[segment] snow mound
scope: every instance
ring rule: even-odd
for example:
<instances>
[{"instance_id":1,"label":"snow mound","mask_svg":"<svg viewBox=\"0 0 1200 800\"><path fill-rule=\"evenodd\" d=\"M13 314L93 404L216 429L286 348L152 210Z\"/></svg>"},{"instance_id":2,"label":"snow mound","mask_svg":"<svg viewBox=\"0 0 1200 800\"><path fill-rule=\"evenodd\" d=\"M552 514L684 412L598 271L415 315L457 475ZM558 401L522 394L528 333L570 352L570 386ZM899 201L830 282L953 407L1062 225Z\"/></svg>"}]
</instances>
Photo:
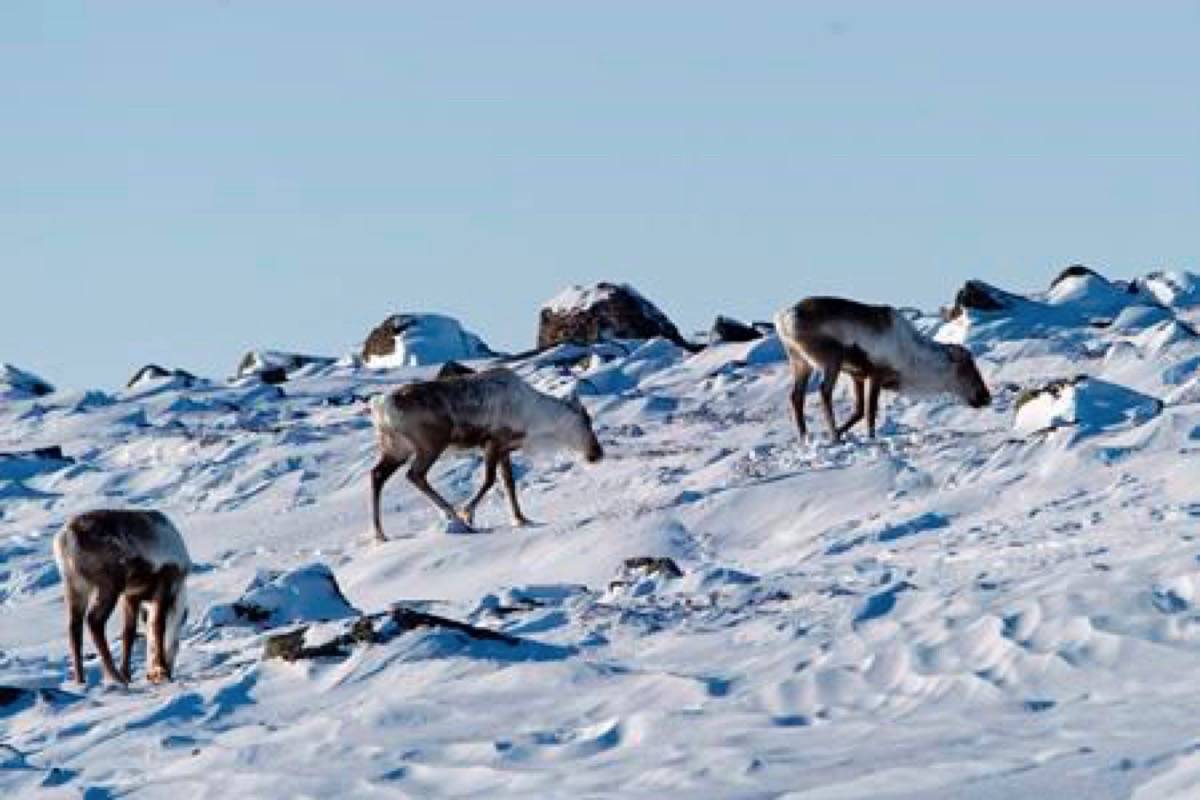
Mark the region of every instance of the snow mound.
<instances>
[{"instance_id":1,"label":"snow mound","mask_svg":"<svg viewBox=\"0 0 1200 800\"><path fill-rule=\"evenodd\" d=\"M1172 405L1180 405L1200 403L1200 375L1197 375L1171 391L1166 397L1167 404Z\"/></svg>"},{"instance_id":2,"label":"snow mound","mask_svg":"<svg viewBox=\"0 0 1200 800\"><path fill-rule=\"evenodd\" d=\"M424 313L404 313L391 316L370 333L363 347L363 360L369 367L388 368L419 366L491 357L495 354L480 337L466 330L457 319L444 315Z\"/></svg>"},{"instance_id":3,"label":"snow mound","mask_svg":"<svg viewBox=\"0 0 1200 800\"><path fill-rule=\"evenodd\" d=\"M297 622L321 622L360 616L361 612L354 608L344 596L332 571L325 564L315 563L286 572L260 570L238 600L230 604L218 604L209 608L205 618L206 627L252 625L262 628L271 628Z\"/></svg>"},{"instance_id":4,"label":"snow mound","mask_svg":"<svg viewBox=\"0 0 1200 800\"><path fill-rule=\"evenodd\" d=\"M1018 399L1014 427L1018 432L1033 433L1066 426L1075 426L1086 432L1142 423L1156 416L1162 408L1162 401L1126 387L1095 378L1082 377L1073 379L1057 381L1027 393Z\"/></svg>"},{"instance_id":5,"label":"snow mound","mask_svg":"<svg viewBox=\"0 0 1200 800\"><path fill-rule=\"evenodd\" d=\"M335 363L335 358L272 350L256 350L249 352L243 357L235 374L236 379L256 378L266 383L275 384L285 382L296 374L306 375Z\"/></svg>"},{"instance_id":6,"label":"snow mound","mask_svg":"<svg viewBox=\"0 0 1200 800\"><path fill-rule=\"evenodd\" d=\"M1163 271L1149 274L1139 281L1139 286L1161 304L1175 308L1186 308L1200 305L1200 275L1185 271Z\"/></svg>"},{"instance_id":7,"label":"snow mound","mask_svg":"<svg viewBox=\"0 0 1200 800\"><path fill-rule=\"evenodd\" d=\"M0 400L13 400L44 396L53 392L55 387L34 374L18 368L9 364L0 364Z\"/></svg>"},{"instance_id":8,"label":"snow mound","mask_svg":"<svg viewBox=\"0 0 1200 800\"><path fill-rule=\"evenodd\" d=\"M1072 306L1076 311L1098 315L1114 315L1131 302L1137 300L1136 292L1130 292L1125 286L1114 283L1090 269L1077 265L1063 271L1053 283L1045 298L1045 302L1051 306Z\"/></svg>"},{"instance_id":9,"label":"snow mound","mask_svg":"<svg viewBox=\"0 0 1200 800\"><path fill-rule=\"evenodd\" d=\"M615 394L632 389L638 385L641 380L681 361L685 355L683 350L671 342L661 338L655 338L644 342L625 358L606 361L595 355L587 368L580 376L579 391L585 394Z\"/></svg>"}]
</instances>

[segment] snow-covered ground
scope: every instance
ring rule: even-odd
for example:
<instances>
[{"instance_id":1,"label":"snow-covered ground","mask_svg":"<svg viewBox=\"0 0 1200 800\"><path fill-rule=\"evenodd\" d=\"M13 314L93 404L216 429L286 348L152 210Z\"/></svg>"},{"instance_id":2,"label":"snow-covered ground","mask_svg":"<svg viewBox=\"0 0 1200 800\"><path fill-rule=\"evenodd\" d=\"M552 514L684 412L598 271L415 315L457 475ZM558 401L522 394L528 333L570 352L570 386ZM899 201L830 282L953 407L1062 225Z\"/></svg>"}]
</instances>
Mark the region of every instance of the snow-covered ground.
<instances>
[{"instance_id":1,"label":"snow-covered ground","mask_svg":"<svg viewBox=\"0 0 1200 800\"><path fill-rule=\"evenodd\" d=\"M515 366L548 391L580 386L608 456L597 466L550 454L520 465L523 506L539 527L511 530L498 492L479 511L480 535L447 535L427 502L398 477L385 490L386 545L370 544L366 480L375 450L364 398L387 386L432 375L436 366L368 371L346 362L309 366L280 387L161 379L112 396L98 391L6 396L0 411L0 567L0 796L181 797L393 796L926 798L931 797L1200 797L1200 464L1199 293L1194 275L1139 281L1140 292L1077 275L1007 311L917 323L974 349L996 401L978 412L942 399L886 399L880 439L830 444L811 402L816 441L798 442L787 406L790 377L776 340L713 346L693 356L664 341L549 350ZM87 689L68 683L61 592L49 541L68 514L102 506L159 507L183 530L197 566L190 582L191 613L173 685L146 684L139 645L131 688L103 687L93 660ZM517 646L429 628L353 649L347 657L297 661L261 660L267 625L370 614L398 602L521 637ZM461 501L479 475L476 457L440 463L434 483ZM683 577L621 569L628 557L670 556ZM237 619L233 603L248 596L282 609L256 624Z\"/></svg>"}]
</instances>

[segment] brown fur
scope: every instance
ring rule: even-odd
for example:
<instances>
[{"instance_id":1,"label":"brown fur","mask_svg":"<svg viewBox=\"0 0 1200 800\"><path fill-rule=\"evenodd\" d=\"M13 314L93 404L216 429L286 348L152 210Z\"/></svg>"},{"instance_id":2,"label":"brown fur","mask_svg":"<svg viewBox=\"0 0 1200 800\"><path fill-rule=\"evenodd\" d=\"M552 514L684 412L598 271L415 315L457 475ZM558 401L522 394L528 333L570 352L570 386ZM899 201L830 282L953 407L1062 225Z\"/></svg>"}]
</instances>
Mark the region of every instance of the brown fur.
<instances>
[{"instance_id":1,"label":"brown fur","mask_svg":"<svg viewBox=\"0 0 1200 800\"><path fill-rule=\"evenodd\" d=\"M808 383L815 366L822 371L820 395L826 420L835 442L866 416L869 436L875 437L880 390L904 391L913 386L942 382L976 408L989 403L991 398L969 352L960 346L939 344L920 335L902 315L890 306L870 305L835 297L816 297L803 300L777 315L776 326L788 354L795 380L790 400L801 436L807 435L804 406ZM851 417L840 426L836 423L832 400L837 378L844 371L854 381L855 407Z\"/></svg>"},{"instance_id":2,"label":"brown fur","mask_svg":"<svg viewBox=\"0 0 1200 800\"><path fill-rule=\"evenodd\" d=\"M387 399L403 423L403 431L375 419L381 457L371 471L371 495L373 527L377 541L386 541L381 522L380 497L384 485L400 466L409 462L408 480L448 517L458 517L469 529L473 524L476 508L494 484L498 473L507 497L513 522L518 525L531 524L520 508L510 455L525 444L528 432L521 429L516 420L506 420L497 424L489 412L495 394L513 380L525 390L540 396L507 369L494 369L481 373L467 372L440 377L436 380L404 386L392 392ZM439 457L449 448L482 450L484 457L484 478L479 488L461 510L456 510L428 482L427 473ZM604 453L590 428L590 419L580 403L567 403L580 415L587 426L590 439L586 456L589 461L598 461ZM548 397L540 395L545 401L559 402Z\"/></svg>"},{"instance_id":3,"label":"brown fur","mask_svg":"<svg viewBox=\"0 0 1200 800\"><path fill-rule=\"evenodd\" d=\"M166 517L157 512L101 510L81 514L71 519L55 539L55 550L60 566L68 617L68 628L73 675L76 681L85 683L82 652L82 634L85 620L108 680L125 684L131 680L131 657L140 609L145 604L149 609L149 677L152 683L170 679L173 667L165 643L167 621L180 597L189 567L186 563L166 563L156 566L141 555L159 548L160 525L171 526ZM121 668L116 668L106 639L105 626L119 600L123 613Z\"/></svg>"}]
</instances>

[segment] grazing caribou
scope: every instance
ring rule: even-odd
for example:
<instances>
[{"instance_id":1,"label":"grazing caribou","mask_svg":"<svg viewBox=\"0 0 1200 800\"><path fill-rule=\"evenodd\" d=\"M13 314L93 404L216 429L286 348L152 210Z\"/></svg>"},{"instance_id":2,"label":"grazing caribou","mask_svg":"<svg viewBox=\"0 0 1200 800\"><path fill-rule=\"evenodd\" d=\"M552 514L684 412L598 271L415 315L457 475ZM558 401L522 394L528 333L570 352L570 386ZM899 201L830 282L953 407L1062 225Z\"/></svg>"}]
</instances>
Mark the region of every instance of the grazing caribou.
<instances>
[{"instance_id":1,"label":"grazing caribou","mask_svg":"<svg viewBox=\"0 0 1200 800\"><path fill-rule=\"evenodd\" d=\"M180 635L187 614L186 580L192 563L180 533L163 514L156 511L99 510L76 515L54 536L53 547L63 586L67 611L71 658L75 681L85 683L82 654L83 627L85 619L108 680L127 685L131 679L131 657L140 609L144 603L148 610L148 679L155 684L172 679ZM120 671L114 665L104 629L119 599L123 605L122 661Z\"/></svg>"},{"instance_id":2,"label":"grazing caribou","mask_svg":"<svg viewBox=\"0 0 1200 800\"><path fill-rule=\"evenodd\" d=\"M459 520L470 530L476 507L494 484L499 469L514 526L530 524L519 507L510 454L523 447L566 447L582 455L589 463L598 461L604 456L585 408L575 395L563 400L537 391L508 368L496 368L477 373L450 375L432 381L416 383L372 397L370 406L381 456L371 472L372 518L377 541L386 541L381 524L380 496L383 485L399 467L411 460L407 473L409 481L436 505L449 521ZM461 511L457 511L428 483L427 472L447 448L483 450L485 471L483 482Z\"/></svg>"},{"instance_id":3,"label":"grazing caribou","mask_svg":"<svg viewBox=\"0 0 1200 800\"><path fill-rule=\"evenodd\" d=\"M875 437L878 402L881 389L919 395L949 392L974 408L985 407L992 399L969 351L960 345L939 343L921 334L900 312L890 306L870 305L833 297L811 297L780 311L775 318L776 329L786 350L795 378L791 401L801 437L808 433L804 413L805 394L812 371L819 368L823 376L820 393L826 420L835 441L863 418L865 405L869 435ZM839 427L835 420L832 400L837 378L843 370L853 378L855 390L855 408L852 416Z\"/></svg>"}]
</instances>

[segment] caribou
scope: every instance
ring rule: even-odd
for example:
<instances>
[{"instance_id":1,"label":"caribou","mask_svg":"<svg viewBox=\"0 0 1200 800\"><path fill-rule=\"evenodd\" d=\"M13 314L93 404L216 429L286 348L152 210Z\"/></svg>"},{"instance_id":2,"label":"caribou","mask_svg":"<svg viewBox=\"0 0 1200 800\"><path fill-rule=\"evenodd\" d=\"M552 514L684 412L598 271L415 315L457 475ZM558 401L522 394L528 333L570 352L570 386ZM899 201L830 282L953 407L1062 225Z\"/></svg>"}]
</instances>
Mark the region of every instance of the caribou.
<instances>
[{"instance_id":1,"label":"caribou","mask_svg":"<svg viewBox=\"0 0 1200 800\"><path fill-rule=\"evenodd\" d=\"M476 373L443 375L432 381L411 384L371 397L370 408L380 455L371 472L371 502L375 540L386 541L381 521L380 496L385 482L407 462L407 479L452 523L459 523L472 531L476 508L500 474L514 527L531 524L520 509L510 455L523 448L565 447L578 453L588 462L600 461L604 452L594 433L589 414L575 394L562 399L538 391L509 369L500 367ZM428 472L439 457L449 448L482 450L485 471L482 484L461 510L457 510L428 483Z\"/></svg>"},{"instance_id":2,"label":"caribou","mask_svg":"<svg viewBox=\"0 0 1200 800\"><path fill-rule=\"evenodd\" d=\"M871 305L834 297L810 297L780 311L775 318L776 329L786 351L795 379L790 401L801 437L808 433L804 413L805 396L812 371L821 370L820 394L825 418L835 442L866 415L869 437L875 437L879 397L882 389L916 395L950 393L975 409L991 403L991 396L969 351L960 345L939 343L921 334L895 307ZM845 371L854 381L855 403L853 414L838 427L833 410L833 392L840 373Z\"/></svg>"},{"instance_id":3,"label":"caribou","mask_svg":"<svg viewBox=\"0 0 1200 800\"><path fill-rule=\"evenodd\" d=\"M74 680L86 684L82 653L83 628L85 621L109 681L127 685L131 679L131 658L140 611L145 604L148 612L148 679L154 683L172 680L181 631L187 615L186 580L192 563L181 535L163 513L152 511L99 510L80 514L70 519L53 539L54 554L61 576L68 619L68 631ZM104 629L119 600L123 607L122 657L120 670L115 666Z\"/></svg>"}]
</instances>

